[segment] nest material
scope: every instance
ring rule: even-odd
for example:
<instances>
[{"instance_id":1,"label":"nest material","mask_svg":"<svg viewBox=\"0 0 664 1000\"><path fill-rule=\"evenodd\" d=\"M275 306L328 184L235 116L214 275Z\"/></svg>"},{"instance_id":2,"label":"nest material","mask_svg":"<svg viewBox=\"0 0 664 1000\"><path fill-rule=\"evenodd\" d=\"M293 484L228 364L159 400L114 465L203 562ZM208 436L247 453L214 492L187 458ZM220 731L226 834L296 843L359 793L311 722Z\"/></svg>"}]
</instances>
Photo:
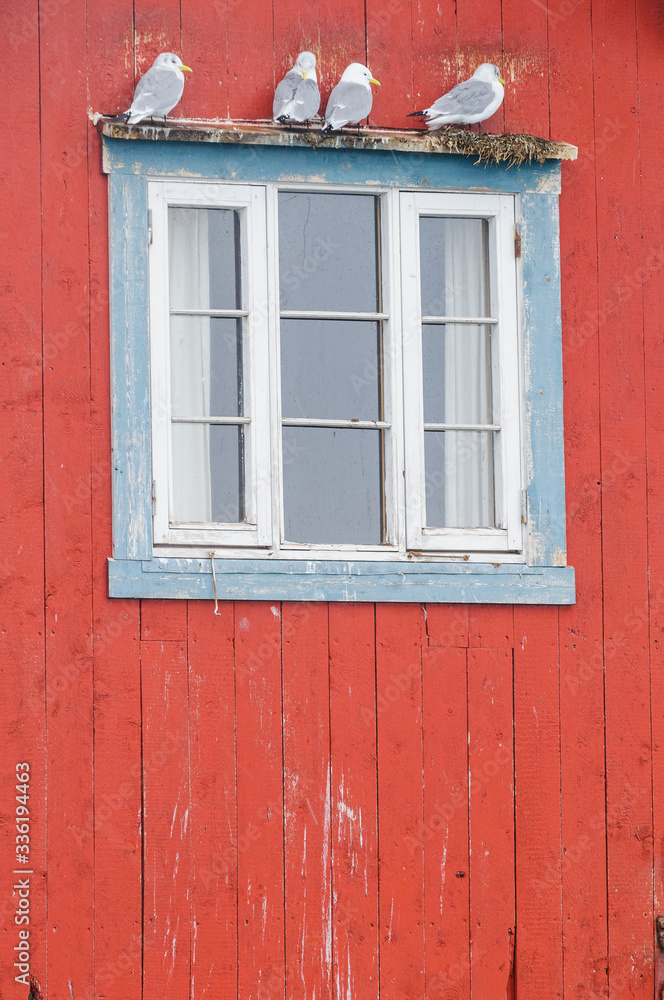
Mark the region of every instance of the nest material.
<instances>
[{"instance_id":1,"label":"nest material","mask_svg":"<svg viewBox=\"0 0 664 1000\"><path fill-rule=\"evenodd\" d=\"M548 155L556 155L557 144L543 138L526 134L495 134L475 132L461 128L449 127L426 134L432 149L445 148L454 153L478 156L477 163L497 163L506 162L509 167L534 162L544 163Z\"/></svg>"}]
</instances>

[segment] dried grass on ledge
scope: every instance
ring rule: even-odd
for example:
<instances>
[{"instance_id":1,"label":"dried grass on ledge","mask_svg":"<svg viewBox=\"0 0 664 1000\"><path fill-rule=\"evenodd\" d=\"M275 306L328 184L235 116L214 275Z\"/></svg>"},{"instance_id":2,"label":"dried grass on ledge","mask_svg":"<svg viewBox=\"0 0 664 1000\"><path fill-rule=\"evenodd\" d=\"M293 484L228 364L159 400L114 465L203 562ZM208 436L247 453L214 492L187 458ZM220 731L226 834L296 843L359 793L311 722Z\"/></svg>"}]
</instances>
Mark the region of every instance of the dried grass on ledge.
<instances>
[{"instance_id":1,"label":"dried grass on ledge","mask_svg":"<svg viewBox=\"0 0 664 1000\"><path fill-rule=\"evenodd\" d=\"M462 128L449 127L426 134L432 149L445 148L454 153L477 156L477 163L506 163L510 166L518 166L525 162L530 163L534 161L544 163L547 155L555 154L558 145L543 138L526 134L497 134L473 132Z\"/></svg>"}]
</instances>

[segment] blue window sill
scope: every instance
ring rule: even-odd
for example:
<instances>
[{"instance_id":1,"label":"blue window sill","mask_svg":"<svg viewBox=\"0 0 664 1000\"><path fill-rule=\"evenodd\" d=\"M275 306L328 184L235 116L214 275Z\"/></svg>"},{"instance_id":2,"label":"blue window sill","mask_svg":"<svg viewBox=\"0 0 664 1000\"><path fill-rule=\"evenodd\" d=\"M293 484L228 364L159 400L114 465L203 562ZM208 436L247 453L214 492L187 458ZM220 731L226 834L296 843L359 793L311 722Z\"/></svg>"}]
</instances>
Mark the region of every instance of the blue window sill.
<instances>
[{"instance_id":1,"label":"blue window sill","mask_svg":"<svg viewBox=\"0 0 664 1000\"><path fill-rule=\"evenodd\" d=\"M576 601L574 569L570 567L534 567L517 564L451 564L445 563L357 562L282 560L268 563L264 560L216 558L215 564L218 599L292 601L490 603L515 604L572 604ZM210 559L155 558L143 561L109 559L109 596L121 598L136 597L180 599L214 599L214 591Z\"/></svg>"}]
</instances>

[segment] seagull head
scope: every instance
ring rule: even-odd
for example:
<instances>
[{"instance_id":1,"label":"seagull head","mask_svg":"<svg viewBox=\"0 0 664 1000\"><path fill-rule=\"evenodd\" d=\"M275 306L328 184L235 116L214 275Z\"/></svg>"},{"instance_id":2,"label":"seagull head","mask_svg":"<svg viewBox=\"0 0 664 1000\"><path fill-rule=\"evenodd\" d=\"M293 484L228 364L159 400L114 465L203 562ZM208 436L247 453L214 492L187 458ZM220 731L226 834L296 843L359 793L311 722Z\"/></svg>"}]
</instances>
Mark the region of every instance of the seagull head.
<instances>
[{"instance_id":1,"label":"seagull head","mask_svg":"<svg viewBox=\"0 0 664 1000\"><path fill-rule=\"evenodd\" d=\"M499 67L497 65L488 63L483 63L473 72L473 77L492 84L497 82L504 86L505 81L501 76Z\"/></svg>"},{"instance_id":2,"label":"seagull head","mask_svg":"<svg viewBox=\"0 0 664 1000\"><path fill-rule=\"evenodd\" d=\"M174 70L193 72L188 66L183 65L180 57L173 53L166 52L158 55L153 65Z\"/></svg>"},{"instance_id":3,"label":"seagull head","mask_svg":"<svg viewBox=\"0 0 664 1000\"><path fill-rule=\"evenodd\" d=\"M380 83L372 75L369 69L361 63L351 63L344 71L341 78L344 82L362 83L367 85L371 83L380 86Z\"/></svg>"},{"instance_id":4,"label":"seagull head","mask_svg":"<svg viewBox=\"0 0 664 1000\"><path fill-rule=\"evenodd\" d=\"M312 52L304 51L298 55L293 68L299 71L304 79L310 78L316 81L316 57Z\"/></svg>"}]
</instances>

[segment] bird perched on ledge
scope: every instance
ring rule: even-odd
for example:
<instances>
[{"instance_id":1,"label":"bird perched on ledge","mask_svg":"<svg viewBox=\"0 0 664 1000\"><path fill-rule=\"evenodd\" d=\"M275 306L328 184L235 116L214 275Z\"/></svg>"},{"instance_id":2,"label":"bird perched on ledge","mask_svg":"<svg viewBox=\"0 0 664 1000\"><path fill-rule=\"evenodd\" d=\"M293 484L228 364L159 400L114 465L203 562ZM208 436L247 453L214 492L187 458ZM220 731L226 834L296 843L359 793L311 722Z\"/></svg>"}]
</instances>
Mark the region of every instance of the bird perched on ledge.
<instances>
[{"instance_id":1,"label":"bird perched on ledge","mask_svg":"<svg viewBox=\"0 0 664 1000\"><path fill-rule=\"evenodd\" d=\"M428 108L412 113L408 116L425 118L429 130L435 130L449 124L469 124L477 123L481 133L481 122L491 117L504 101L504 81L497 66L489 63L483 63L475 71L471 78L458 84L450 91L438 99Z\"/></svg>"},{"instance_id":2,"label":"bird perched on ledge","mask_svg":"<svg viewBox=\"0 0 664 1000\"><path fill-rule=\"evenodd\" d=\"M330 131L339 129L348 124L358 123L369 115L372 107L373 97L370 84L380 85L378 81L372 77L370 70L361 64L352 62L344 71L339 82L331 92L327 105L325 115L325 123L320 134L325 134Z\"/></svg>"},{"instance_id":3,"label":"bird perched on ledge","mask_svg":"<svg viewBox=\"0 0 664 1000\"><path fill-rule=\"evenodd\" d=\"M158 55L152 66L137 83L131 107L124 113L115 117L114 121L125 121L131 124L136 124L147 118L158 116L166 118L170 111L175 107L182 97L185 79L183 71L191 72L190 68L183 65L178 55L166 52Z\"/></svg>"},{"instance_id":4,"label":"bird perched on ledge","mask_svg":"<svg viewBox=\"0 0 664 1000\"><path fill-rule=\"evenodd\" d=\"M298 56L293 67L280 82L275 91L273 105L273 120L282 123L307 121L317 114L321 101L316 72L316 57L312 52L302 51Z\"/></svg>"}]
</instances>

